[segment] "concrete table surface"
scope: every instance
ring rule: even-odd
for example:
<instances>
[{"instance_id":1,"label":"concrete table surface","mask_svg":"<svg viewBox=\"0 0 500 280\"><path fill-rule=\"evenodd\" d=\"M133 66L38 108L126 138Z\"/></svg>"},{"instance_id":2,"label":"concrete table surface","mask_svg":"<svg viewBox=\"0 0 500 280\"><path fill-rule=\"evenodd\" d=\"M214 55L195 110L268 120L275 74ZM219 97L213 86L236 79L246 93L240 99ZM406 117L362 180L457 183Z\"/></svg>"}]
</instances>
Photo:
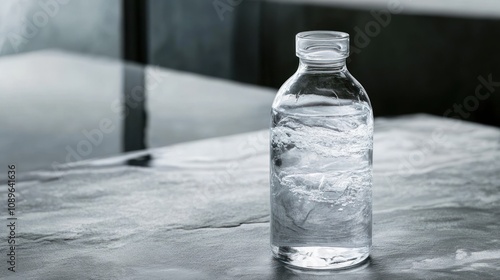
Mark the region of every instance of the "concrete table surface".
<instances>
[{"instance_id":1,"label":"concrete table surface","mask_svg":"<svg viewBox=\"0 0 500 280\"><path fill-rule=\"evenodd\" d=\"M17 232L19 245L17 252L16 273L7 272L6 255L7 243L4 237L0 245L2 256L0 275L5 279L318 279L498 279L500 272L500 129L424 115L416 115L387 119L377 119L375 124L374 165L374 204L373 251L370 260L362 266L344 271L315 273L288 269L270 257L269 244L268 131L260 131L175 145L105 159L81 162L55 171L18 172ZM7 216L6 203L2 203L0 218L5 223ZM5 198L7 188L0 188L0 195ZM7 232L3 224L0 234L5 237Z\"/></svg>"}]
</instances>

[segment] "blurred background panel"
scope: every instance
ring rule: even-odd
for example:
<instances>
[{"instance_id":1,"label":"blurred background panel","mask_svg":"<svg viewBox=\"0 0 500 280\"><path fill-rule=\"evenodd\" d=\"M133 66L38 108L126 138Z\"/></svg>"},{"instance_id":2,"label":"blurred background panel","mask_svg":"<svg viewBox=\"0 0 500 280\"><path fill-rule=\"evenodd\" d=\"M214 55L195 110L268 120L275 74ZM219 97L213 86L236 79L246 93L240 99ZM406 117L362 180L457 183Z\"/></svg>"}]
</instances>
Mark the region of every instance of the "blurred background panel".
<instances>
[{"instance_id":1,"label":"blurred background panel","mask_svg":"<svg viewBox=\"0 0 500 280\"><path fill-rule=\"evenodd\" d=\"M47 168L54 162L65 163L68 157L73 161L119 154L124 151L168 145L181 142L267 128L269 109L276 90L297 68L298 60L295 56L295 34L302 31L323 29L345 31L351 34L351 55L348 65L351 72L365 87L371 98L376 116L395 116L422 112L500 126L500 1L486 0L438 1L382 0L51 0L1 0L0 5L0 119L7 120L0 125L0 150L3 161L20 160L27 169ZM70 151L76 151L83 141L90 141L84 132L94 131L104 117L117 124L88 155L78 157ZM124 100L129 99L138 85L145 90L139 94L145 98L136 104L126 105ZM147 88L146 82L159 73L166 77L153 88ZM121 111L124 106L142 105L124 118Z\"/></svg>"},{"instance_id":2,"label":"blurred background panel","mask_svg":"<svg viewBox=\"0 0 500 280\"><path fill-rule=\"evenodd\" d=\"M344 1L322 1L325 5L302 4L292 5L285 1L277 3L268 2L264 4L261 43L262 49L261 84L276 87L293 72L296 61L293 57L294 51L292 38L294 34L303 30L313 30L330 29L348 31L351 35L351 60L348 66L353 75L362 82L369 94L373 104L375 114L379 116L391 116L421 112L442 115L456 104L462 107L474 108L463 114L459 114L460 118L492 125L500 125L500 100L497 94L492 93L488 99L476 105L475 99L464 105L468 96L474 96L477 86L482 83L477 78L492 76L493 80L500 81L500 22L500 4L471 1L459 8L449 0L449 10L444 6L435 7L435 10L425 6L425 1L419 6L411 5L409 1L370 1L381 5L373 8L343 5L326 5Z\"/></svg>"},{"instance_id":3,"label":"blurred background panel","mask_svg":"<svg viewBox=\"0 0 500 280\"><path fill-rule=\"evenodd\" d=\"M51 48L115 58L121 58L121 0L39 0L1 0L0 5L0 55L8 55Z\"/></svg>"},{"instance_id":4,"label":"blurred background panel","mask_svg":"<svg viewBox=\"0 0 500 280\"><path fill-rule=\"evenodd\" d=\"M157 0L150 0L148 8L149 15L147 20L150 34L148 43L149 47L150 63L170 68L223 78L231 78L231 68L233 48L232 44L234 25L234 14L230 13L224 21L219 20L213 6L213 1L196 1L174 0L167 1Z\"/></svg>"},{"instance_id":5,"label":"blurred background panel","mask_svg":"<svg viewBox=\"0 0 500 280\"><path fill-rule=\"evenodd\" d=\"M46 50L0 58L0 120L0 164L4 166L15 163L19 165L19 169L25 171L43 168L50 168L54 165L69 163L92 158L116 155L121 152L122 119L113 107L121 104L122 65L115 61L75 55L58 51ZM104 130L100 129L103 123L106 125Z\"/></svg>"},{"instance_id":6,"label":"blurred background panel","mask_svg":"<svg viewBox=\"0 0 500 280\"><path fill-rule=\"evenodd\" d=\"M97 157L111 156L121 153L122 119L112 111L111 104L121 101L122 75L122 65L117 61L121 56L121 0L57 0L5 0L0 2L0 117L3 121L0 127L0 163L4 165L14 163L18 164L21 171L35 170ZM110 124L110 129L103 132L100 128L100 123Z\"/></svg>"},{"instance_id":7,"label":"blurred background panel","mask_svg":"<svg viewBox=\"0 0 500 280\"><path fill-rule=\"evenodd\" d=\"M193 0L171 1L151 0L149 24L152 32L149 42L151 55L150 62L161 66L277 88L297 69L294 41L295 34L305 30L341 30L351 34L352 55L348 66L355 77L361 81L369 93L377 116L390 116L422 112L443 116L451 107L453 116L492 125L500 126L500 100L497 94L493 94L484 102L478 105L466 97L475 94L476 87L481 84L479 77L500 81L500 1L392 1L366 0L362 1L328 0L233 1L241 4L226 8L216 7L215 1ZM463 113L454 105L476 109Z\"/></svg>"}]
</instances>

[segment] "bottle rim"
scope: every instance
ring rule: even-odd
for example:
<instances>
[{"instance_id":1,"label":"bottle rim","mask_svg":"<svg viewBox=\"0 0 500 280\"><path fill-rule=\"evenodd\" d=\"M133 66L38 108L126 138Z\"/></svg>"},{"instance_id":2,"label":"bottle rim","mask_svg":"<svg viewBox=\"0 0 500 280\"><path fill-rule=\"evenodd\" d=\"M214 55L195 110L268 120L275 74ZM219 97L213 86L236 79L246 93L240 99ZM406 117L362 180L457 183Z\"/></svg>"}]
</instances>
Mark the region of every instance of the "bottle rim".
<instances>
[{"instance_id":1,"label":"bottle rim","mask_svg":"<svg viewBox=\"0 0 500 280\"><path fill-rule=\"evenodd\" d=\"M309 40L320 41L333 41L340 40L349 39L349 34L345 32L338 31L318 30L316 31L307 31L301 32L296 35L297 39Z\"/></svg>"},{"instance_id":2,"label":"bottle rim","mask_svg":"<svg viewBox=\"0 0 500 280\"><path fill-rule=\"evenodd\" d=\"M336 61L344 59L349 56L349 33L338 31L318 30L320 31L309 31L301 32L296 35L296 55L302 59L314 61Z\"/></svg>"}]
</instances>

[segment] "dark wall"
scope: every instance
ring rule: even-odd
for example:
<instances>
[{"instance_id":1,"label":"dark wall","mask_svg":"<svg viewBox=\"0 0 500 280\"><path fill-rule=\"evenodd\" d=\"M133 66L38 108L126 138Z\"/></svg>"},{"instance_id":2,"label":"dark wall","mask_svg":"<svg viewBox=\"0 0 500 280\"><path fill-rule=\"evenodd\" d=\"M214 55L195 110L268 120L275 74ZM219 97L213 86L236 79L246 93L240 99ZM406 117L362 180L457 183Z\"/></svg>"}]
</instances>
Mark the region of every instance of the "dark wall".
<instances>
[{"instance_id":1,"label":"dark wall","mask_svg":"<svg viewBox=\"0 0 500 280\"><path fill-rule=\"evenodd\" d=\"M423 112L440 115L452 109L450 116L459 115L464 119L500 126L500 99L497 92L479 92L490 95L482 100L475 96L475 89L482 83L477 79L481 76L500 82L500 20L403 14L393 14L383 27L370 10L349 9L337 7L300 4L278 3L263 1L245 1L230 11L221 20L211 1L197 0L167 1L153 0L151 6L158 5L151 18L155 43L152 62L163 66L250 83L278 88L296 70L298 61L295 55L294 35L300 31L325 29L344 31L351 34L351 46L356 48L348 64L350 71L364 85L370 96L377 116L385 116ZM365 33L366 27L375 25L381 27L363 40L356 34ZM169 19L167 15L180 14L184 15Z\"/></svg>"},{"instance_id":2,"label":"dark wall","mask_svg":"<svg viewBox=\"0 0 500 280\"><path fill-rule=\"evenodd\" d=\"M450 109L457 112L462 118L487 124L500 125L500 87L483 100L475 96L475 90L481 83L477 78L482 75L487 81L490 74L493 81L500 81L500 20L397 14L390 14L390 20L377 21L370 11L307 5L296 5L272 3L263 3L261 11L261 69L259 83L268 86L277 87L295 71L297 62L294 51L294 35L298 32L306 30L341 30L351 34L351 47L358 49L351 54L348 69L364 86L370 95L376 115L395 115L421 112L442 115ZM486 87L480 93L480 98L489 93ZM462 112L454 108L454 104L463 107ZM365 30L368 25L372 31L369 35ZM373 27L374 23L380 27L379 32Z\"/></svg>"},{"instance_id":3,"label":"dark wall","mask_svg":"<svg viewBox=\"0 0 500 280\"><path fill-rule=\"evenodd\" d=\"M232 69L232 47L234 24L234 12L225 13L224 20L220 19L211 1L201 0L149 0L148 18L149 32L149 63L169 68L198 73L206 75L224 78L230 78Z\"/></svg>"}]
</instances>

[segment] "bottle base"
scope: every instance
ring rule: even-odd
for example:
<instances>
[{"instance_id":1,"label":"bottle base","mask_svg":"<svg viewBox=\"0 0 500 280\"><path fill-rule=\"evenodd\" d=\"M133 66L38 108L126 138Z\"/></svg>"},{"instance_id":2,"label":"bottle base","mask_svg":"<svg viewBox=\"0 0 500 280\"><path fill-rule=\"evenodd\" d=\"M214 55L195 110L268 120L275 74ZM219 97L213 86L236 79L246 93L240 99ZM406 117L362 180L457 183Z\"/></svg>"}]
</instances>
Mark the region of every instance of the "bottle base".
<instances>
[{"instance_id":1,"label":"bottle base","mask_svg":"<svg viewBox=\"0 0 500 280\"><path fill-rule=\"evenodd\" d=\"M370 246L355 248L329 247L303 247L281 246L277 246L271 245L271 249L274 257L287 265L305 269L321 269L325 270L344 269L358 265L368 258L370 253Z\"/></svg>"}]
</instances>

